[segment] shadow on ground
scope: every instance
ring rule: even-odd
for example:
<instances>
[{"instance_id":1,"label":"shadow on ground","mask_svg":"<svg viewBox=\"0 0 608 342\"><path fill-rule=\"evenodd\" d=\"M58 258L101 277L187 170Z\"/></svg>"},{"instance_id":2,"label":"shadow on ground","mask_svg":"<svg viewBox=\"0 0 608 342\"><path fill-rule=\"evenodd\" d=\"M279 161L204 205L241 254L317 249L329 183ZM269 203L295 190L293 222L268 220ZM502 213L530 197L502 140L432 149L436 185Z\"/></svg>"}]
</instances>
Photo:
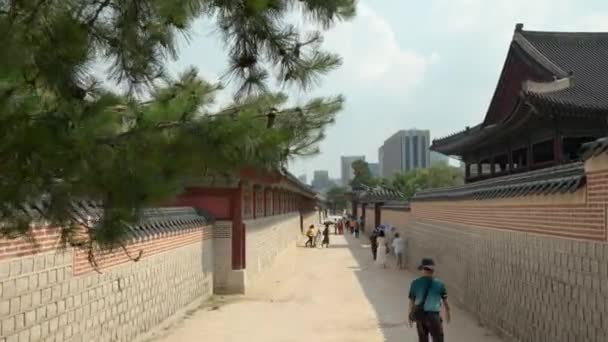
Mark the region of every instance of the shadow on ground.
<instances>
[{"instance_id":1,"label":"shadow on ground","mask_svg":"<svg viewBox=\"0 0 608 342\"><path fill-rule=\"evenodd\" d=\"M413 333L404 330L410 329L407 325L406 316L408 301L407 297L410 278L404 276L404 272L392 269L393 265L389 260L388 269L381 269L374 264L371 251L367 246L369 242L367 236L362 236L358 239L351 236L346 236L346 240L348 244L343 247L348 247L359 266L352 268L357 277L368 300L371 304L376 312L378 319L378 327L381 331L386 342L400 342L406 340L404 336ZM401 290L395 291L395 287ZM393 295L386 295L389 293Z\"/></svg>"}]
</instances>

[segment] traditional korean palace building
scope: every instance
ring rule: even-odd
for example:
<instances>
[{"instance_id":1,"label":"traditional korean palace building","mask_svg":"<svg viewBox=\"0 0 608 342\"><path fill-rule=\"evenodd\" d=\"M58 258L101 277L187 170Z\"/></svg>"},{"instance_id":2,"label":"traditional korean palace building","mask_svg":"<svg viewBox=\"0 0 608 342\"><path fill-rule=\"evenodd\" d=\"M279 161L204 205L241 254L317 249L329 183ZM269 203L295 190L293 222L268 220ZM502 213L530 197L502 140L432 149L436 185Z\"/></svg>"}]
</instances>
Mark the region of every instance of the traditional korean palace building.
<instances>
[{"instance_id":1,"label":"traditional korean palace building","mask_svg":"<svg viewBox=\"0 0 608 342\"><path fill-rule=\"evenodd\" d=\"M582 144L608 135L608 33L572 33L525 31L522 24L517 24L515 31L495 92L482 122L445 138L434 140L430 149L448 155L459 156L466 164L466 182L473 182L494 177L540 169L578 161L580 157L579 152Z\"/></svg>"}]
</instances>

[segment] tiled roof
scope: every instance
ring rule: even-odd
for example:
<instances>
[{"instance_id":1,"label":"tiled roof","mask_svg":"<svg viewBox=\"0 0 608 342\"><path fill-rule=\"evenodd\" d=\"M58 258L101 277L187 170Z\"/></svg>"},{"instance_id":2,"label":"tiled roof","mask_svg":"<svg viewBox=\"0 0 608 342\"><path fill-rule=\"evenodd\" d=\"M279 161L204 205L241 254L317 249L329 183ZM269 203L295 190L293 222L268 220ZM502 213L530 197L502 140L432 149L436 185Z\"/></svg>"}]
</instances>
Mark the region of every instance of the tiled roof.
<instances>
[{"instance_id":1,"label":"tiled roof","mask_svg":"<svg viewBox=\"0 0 608 342\"><path fill-rule=\"evenodd\" d=\"M516 32L524 37L536 51L530 55L538 60L542 60L551 65L550 71L554 73L559 78L570 74L574 81L573 86L557 91L536 96L555 103L593 109L608 109L608 33L585 33L522 31Z\"/></svg>"},{"instance_id":2,"label":"tiled roof","mask_svg":"<svg viewBox=\"0 0 608 342\"><path fill-rule=\"evenodd\" d=\"M405 200L404 195L400 192L396 190L379 187L374 188L367 188L363 191L358 193L358 197L360 202L364 203L369 202L378 202L397 201L401 201Z\"/></svg>"},{"instance_id":3,"label":"tiled roof","mask_svg":"<svg viewBox=\"0 0 608 342\"><path fill-rule=\"evenodd\" d=\"M316 197L317 191L311 186L303 182L285 168L281 168L280 170L279 168L279 173L295 186L307 194L311 197Z\"/></svg>"},{"instance_id":4,"label":"tiled roof","mask_svg":"<svg viewBox=\"0 0 608 342\"><path fill-rule=\"evenodd\" d=\"M584 166L582 162L575 163L518 174L510 175L477 182L454 187L427 190L421 191L415 194L413 201L433 200L444 199L481 199L515 197L531 195L562 193L575 191L584 184L585 180Z\"/></svg>"},{"instance_id":5,"label":"tiled roof","mask_svg":"<svg viewBox=\"0 0 608 342\"><path fill-rule=\"evenodd\" d=\"M608 137L604 137L592 142L587 143L583 145L582 150L582 160L586 160L592 157L599 155L608 151Z\"/></svg>"},{"instance_id":6,"label":"tiled roof","mask_svg":"<svg viewBox=\"0 0 608 342\"><path fill-rule=\"evenodd\" d=\"M544 81L529 79L540 85L546 85L543 91L536 89L528 89L523 86L513 96L525 95L525 100L537 108L545 107L555 114L561 113L568 115L608 115L608 33L554 32L530 31L523 30L523 25L517 25L512 44L520 50L543 70L547 77ZM492 126L480 124L463 131L433 141L432 149L444 153L448 151L452 153L455 148L460 149L477 144L493 134L507 124L499 122L497 126ZM552 88L549 84L568 79L563 87ZM501 83L504 79L504 74L499 81L498 91ZM551 77L556 81L550 82ZM483 122L487 120L489 112Z\"/></svg>"},{"instance_id":7,"label":"tiled roof","mask_svg":"<svg viewBox=\"0 0 608 342\"><path fill-rule=\"evenodd\" d=\"M192 229L212 222L213 218L207 214L194 208L188 207L169 207L167 208L144 209L142 213L142 218L139 223L128 226L132 239L137 240L155 236L167 235L174 232ZM86 201L74 201L71 205L71 215L74 222L79 223L88 222L94 226L95 222L99 220L102 210L101 206L96 201ZM33 218L39 218L45 209L44 201L38 201L38 202L26 205L21 209Z\"/></svg>"}]
</instances>

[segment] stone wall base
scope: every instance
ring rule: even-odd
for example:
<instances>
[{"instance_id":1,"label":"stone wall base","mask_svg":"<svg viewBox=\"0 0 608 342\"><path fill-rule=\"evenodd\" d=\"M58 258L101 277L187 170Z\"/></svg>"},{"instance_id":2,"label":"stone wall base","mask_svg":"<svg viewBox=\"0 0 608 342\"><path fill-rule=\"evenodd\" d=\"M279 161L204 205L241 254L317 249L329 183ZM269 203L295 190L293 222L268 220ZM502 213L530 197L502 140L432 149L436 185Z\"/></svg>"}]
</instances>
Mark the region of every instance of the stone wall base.
<instances>
[{"instance_id":1,"label":"stone wall base","mask_svg":"<svg viewBox=\"0 0 608 342\"><path fill-rule=\"evenodd\" d=\"M247 286L247 275L246 270L230 270L223 272L222 276L224 281L223 286L214 287L214 293L221 295L229 295L244 294L246 290Z\"/></svg>"},{"instance_id":2,"label":"stone wall base","mask_svg":"<svg viewBox=\"0 0 608 342\"><path fill-rule=\"evenodd\" d=\"M608 295L608 244L602 243L545 236L522 232L488 229L423 219L409 221L406 228L401 230L408 242L408 253L409 268L414 271L422 258L432 257L437 264L437 276L446 282L449 298L476 316L485 325L523 342L554 341L608 341L608 322L606 318Z\"/></svg>"}]
</instances>

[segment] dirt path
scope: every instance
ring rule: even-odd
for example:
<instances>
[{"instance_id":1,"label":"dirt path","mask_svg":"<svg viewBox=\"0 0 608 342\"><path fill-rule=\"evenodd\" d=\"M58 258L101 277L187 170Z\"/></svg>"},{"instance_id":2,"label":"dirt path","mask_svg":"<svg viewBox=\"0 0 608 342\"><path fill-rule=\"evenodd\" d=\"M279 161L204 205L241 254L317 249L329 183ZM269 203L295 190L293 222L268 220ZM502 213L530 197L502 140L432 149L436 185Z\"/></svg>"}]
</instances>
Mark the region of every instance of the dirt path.
<instances>
[{"instance_id":1,"label":"dirt path","mask_svg":"<svg viewBox=\"0 0 608 342\"><path fill-rule=\"evenodd\" d=\"M289 342L293 341L370 342L380 341L393 342L417 341L415 330L405 325L408 285L414 275L404 271L400 272L393 269L378 269L372 263L369 248L360 244L365 240L357 240L351 237L332 236L332 246L328 249L310 249L298 247L269 274L258 281L254 289L244 297L236 298L212 310L207 308L192 313L182 322L156 341L163 342L193 342L197 341L238 342ZM454 320L446 329L447 341L473 342L480 341L494 342L501 340L476 325L475 319L456 309L453 313Z\"/></svg>"}]
</instances>

